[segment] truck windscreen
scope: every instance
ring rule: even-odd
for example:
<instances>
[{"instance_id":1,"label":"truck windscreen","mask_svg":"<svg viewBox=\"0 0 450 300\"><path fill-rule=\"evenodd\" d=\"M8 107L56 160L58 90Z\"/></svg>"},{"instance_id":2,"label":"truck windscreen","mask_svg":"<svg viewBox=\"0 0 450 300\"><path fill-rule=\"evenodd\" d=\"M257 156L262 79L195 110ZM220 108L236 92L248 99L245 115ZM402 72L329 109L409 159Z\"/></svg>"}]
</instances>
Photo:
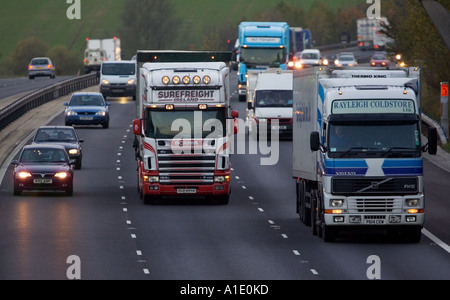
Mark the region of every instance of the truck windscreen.
<instances>
[{"instance_id":1,"label":"truck windscreen","mask_svg":"<svg viewBox=\"0 0 450 300\"><path fill-rule=\"evenodd\" d=\"M197 138L220 138L226 136L226 119L225 110L213 110L195 111L191 110L183 111L159 111L148 110L145 112L144 125L144 130L147 137L159 139L186 138L196 139Z\"/></svg>"},{"instance_id":2,"label":"truck windscreen","mask_svg":"<svg viewBox=\"0 0 450 300\"><path fill-rule=\"evenodd\" d=\"M405 121L385 122L368 121L366 122L342 122L330 123L328 129L327 149L330 158L347 158L364 157L368 158L387 157L420 157L421 153L421 145L419 123L416 121L403 122Z\"/></svg>"},{"instance_id":3,"label":"truck windscreen","mask_svg":"<svg viewBox=\"0 0 450 300\"><path fill-rule=\"evenodd\" d=\"M247 64L266 65L274 66L278 67L282 64L286 63L286 56L285 49L281 48L240 48L240 61Z\"/></svg>"}]
</instances>

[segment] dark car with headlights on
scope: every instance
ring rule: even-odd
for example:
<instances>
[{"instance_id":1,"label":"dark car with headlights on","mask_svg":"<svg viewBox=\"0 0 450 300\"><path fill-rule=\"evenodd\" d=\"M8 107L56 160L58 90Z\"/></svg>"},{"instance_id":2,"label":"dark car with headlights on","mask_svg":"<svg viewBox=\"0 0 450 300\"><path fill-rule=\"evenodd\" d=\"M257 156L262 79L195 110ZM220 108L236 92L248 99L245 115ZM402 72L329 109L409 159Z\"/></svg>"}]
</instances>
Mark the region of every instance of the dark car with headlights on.
<instances>
[{"instance_id":1,"label":"dark car with headlights on","mask_svg":"<svg viewBox=\"0 0 450 300\"><path fill-rule=\"evenodd\" d=\"M13 160L11 164L15 165L13 174L14 188L14 195L19 195L24 191L63 191L69 196L73 196L73 183L74 175L73 166L75 162L69 158L64 146L52 144L34 144L24 146L21 152L18 160Z\"/></svg>"},{"instance_id":2,"label":"dark car with headlights on","mask_svg":"<svg viewBox=\"0 0 450 300\"><path fill-rule=\"evenodd\" d=\"M64 146L69 156L69 158L75 160L75 169L81 169L82 165L82 148L81 143L85 142L83 139L79 139L77 134L75 130L72 126L40 126L37 130L33 139L32 144L40 144L47 143L56 144Z\"/></svg>"},{"instance_id":3,"label":"dark car with headlights on","mask_svg":"<svg viewBox=\"0 0 450 300\"><path fill-rule=\"evenodd\" d=\"M65 126L80 125L101 125L105 128L108 128L110 119L109 111L110 103L106 101L101 93L91 92L77 92L72 95L68 103L63 103L66 107L65 112Z\"/></svg>"}]
</instances>

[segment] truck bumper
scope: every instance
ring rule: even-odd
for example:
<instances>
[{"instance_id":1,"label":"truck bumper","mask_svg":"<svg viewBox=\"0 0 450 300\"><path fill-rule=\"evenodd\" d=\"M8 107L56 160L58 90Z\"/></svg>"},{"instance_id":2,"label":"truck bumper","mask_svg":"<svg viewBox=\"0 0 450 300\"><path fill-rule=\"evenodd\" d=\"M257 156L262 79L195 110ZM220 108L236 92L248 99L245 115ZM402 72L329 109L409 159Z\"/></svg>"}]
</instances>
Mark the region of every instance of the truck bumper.
<instances>
[{"instance_id":1,"label":"truck bumper","mask_svg":"<svg viewBox=\"0 0 450 300\"><path fill-rule=\"evenodd\" d=\"M165 185L157 183L143 183L143 191L144 195L154 196L183 197L209 197L229 195L230 193L230 182L226 183L216 183L209 185L184 185L180 186L176 185Z\"/></svg>"},{"instance_id":2,"label":"truck bumper","mask_svg":"<svg viewBox=\"0 0 450 300\"><path fill-rule=\"evenodd\" d=\"M425 217L425 213L397 214L393 213L389 214L327 214L327 212L324 216L325 225L330 226L353 226L370 227L401 226L415 226L424 224Z\"/></svg>"}]
</instances>

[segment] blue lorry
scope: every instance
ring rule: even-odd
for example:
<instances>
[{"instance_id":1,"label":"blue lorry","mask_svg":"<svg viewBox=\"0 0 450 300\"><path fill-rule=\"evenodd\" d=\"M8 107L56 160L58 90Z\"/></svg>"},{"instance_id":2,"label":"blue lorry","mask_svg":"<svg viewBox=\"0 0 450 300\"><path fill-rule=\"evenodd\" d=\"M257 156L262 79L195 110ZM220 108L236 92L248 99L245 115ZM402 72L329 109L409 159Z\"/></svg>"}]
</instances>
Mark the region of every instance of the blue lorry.
<instances>
[{"instance_id":1,"label":"blue lorry","mask_svg":"<svg viewBox=\"0 0 450 300\"><path fill-rule=\"evenodd\" d=\"M289 25L285 22L241 22L239 26L238 39L239 37L239 56L238 79L238 85L239 101L246 101L246 76L248 70L263 70L269 68L280 68L285 70L289 59L290 43L290 38Z\"/></svg>"}]
</instances>

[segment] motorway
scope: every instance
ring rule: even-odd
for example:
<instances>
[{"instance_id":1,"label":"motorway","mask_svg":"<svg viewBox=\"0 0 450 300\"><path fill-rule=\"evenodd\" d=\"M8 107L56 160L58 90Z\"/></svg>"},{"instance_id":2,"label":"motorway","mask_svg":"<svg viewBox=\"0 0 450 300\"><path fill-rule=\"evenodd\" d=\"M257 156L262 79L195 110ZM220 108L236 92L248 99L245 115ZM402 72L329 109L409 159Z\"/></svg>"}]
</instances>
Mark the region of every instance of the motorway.
<instances>
[{"instance_id":1,"label":"motorway","mask_svg":"<svg viewBox=\"0 0 450 300\"><path fill-rule=\"evenodd\" d=\"M75 127L79 135L84 141L83 169L76 171L73 198L51 193L25 193L20 196L12 196L12 167L8 168L0 187L0 280L38 279L43 280L68 280L75 265L80 279L89 280L356 280L367 280L372 266L371 258L378 257L381 280L450 280L450 252L445 246L450 244L450 204L448 200L450 174L426 160L424 164L426 193L427 197L425 233L431 233L443 243L439 243L424 234L420 243L414 244L406 243L380 232L365 232L343 233L335 243L325 243L301 223L295 211L295 182L292 176L292 141L279 141L279 163L269 166L260 165L261 154L235 154L232 158L232 195L228 205L193 200L164 202L145 206L136 191L136 172L131 125L135 109L133 99L109 98L112 113L110 127ZM245 103L239 102L235 91L232 98L232 108L239 111L241 119L245 119ZM62 113L49 123L62 125L64 121ZM234 71L231 78L234 87L237 80Z\"/></svg>"}]
</instances>

